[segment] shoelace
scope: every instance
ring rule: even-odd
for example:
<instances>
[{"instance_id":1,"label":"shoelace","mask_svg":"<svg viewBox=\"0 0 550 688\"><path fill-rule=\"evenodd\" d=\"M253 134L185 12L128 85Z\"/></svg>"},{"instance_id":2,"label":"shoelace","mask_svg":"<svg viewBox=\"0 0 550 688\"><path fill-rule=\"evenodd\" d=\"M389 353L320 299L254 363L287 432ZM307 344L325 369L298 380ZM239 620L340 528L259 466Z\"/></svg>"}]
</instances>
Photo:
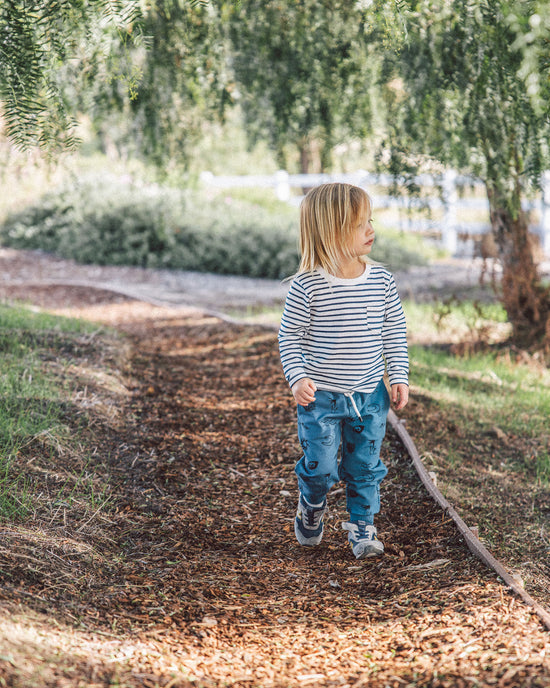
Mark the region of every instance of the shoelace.
<instances>
[{"instance_id":1,"label":"shoelace","mask_svg":"<svg viewBox=\"0 0 550 688\"><path fill-rule=\"evenodd\" d=\"M343 529L348 531L352 533L352 537L356 540L363 539L367 539L371 540L376 539L376 530L374 526L363 523L356 523L348 522L342 524Z\"/></svg>"},{"instance_id":2,"label":"shoelace","mask_svg":"<svg viewBox=\"0 0 550 688\"><path fill-rule=\"evenodd\" d=\"M308 529L317 529L319 526L322 517L325 511L325 507L321 507L315 508L309 506L305 506L305 518Z\"/></svg>"}]
</instances>

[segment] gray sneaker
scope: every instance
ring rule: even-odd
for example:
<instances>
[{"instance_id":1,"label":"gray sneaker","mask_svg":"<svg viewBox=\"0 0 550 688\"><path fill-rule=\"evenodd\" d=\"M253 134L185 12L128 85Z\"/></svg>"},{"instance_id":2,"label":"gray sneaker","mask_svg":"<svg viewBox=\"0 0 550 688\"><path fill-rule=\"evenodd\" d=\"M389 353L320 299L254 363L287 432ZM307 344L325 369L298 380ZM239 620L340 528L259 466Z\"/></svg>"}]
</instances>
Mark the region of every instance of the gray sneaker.
<instances>
[{"instance_id":1,"label":"gray sneaker","mask_svg":"<svg viewBox=\"0 0 550 688\"><path fill-rule=\"evenodd\" d=\"M327 508L325 500L321 506L313 506L308 503L300 493L294 526L296 537L300 545L309 546L316 546L321 542L323 535L323 518Z\"/></svg>"},{"instance_id":2,"label":"gray sneaker","mask_svg":"<svg viewBox=\"0 0 550 688\"><path fill-rule=\"evenodd\" d=\"M342 528L348 532L348 540L356 558L360 559L382 555L384 551L384 545L377 537L377 530L375 526L367 524L362 520L342 523Z\"/></svg>"}]
</instances>

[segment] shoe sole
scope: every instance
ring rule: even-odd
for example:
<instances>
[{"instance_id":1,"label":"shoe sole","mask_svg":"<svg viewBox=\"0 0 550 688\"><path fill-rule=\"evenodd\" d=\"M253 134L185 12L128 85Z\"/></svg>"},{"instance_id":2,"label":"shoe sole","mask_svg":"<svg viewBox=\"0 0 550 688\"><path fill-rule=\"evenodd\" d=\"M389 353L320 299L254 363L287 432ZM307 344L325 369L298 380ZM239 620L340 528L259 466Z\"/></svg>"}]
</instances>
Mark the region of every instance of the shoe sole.
<instances>
[{"instance_id":1,"label":"shoe sole","mask_svg":"<svg viewBox=\"0 0 550 688\"><path fill-rule=\"evenodd\" d=\"M379 546L374 547L370 545L358 551L359 552L354 551L354 554L358 560L362 559L380 556L384 554L384 548L382 543L378 543Z\"/></svg>"}]
</instances>

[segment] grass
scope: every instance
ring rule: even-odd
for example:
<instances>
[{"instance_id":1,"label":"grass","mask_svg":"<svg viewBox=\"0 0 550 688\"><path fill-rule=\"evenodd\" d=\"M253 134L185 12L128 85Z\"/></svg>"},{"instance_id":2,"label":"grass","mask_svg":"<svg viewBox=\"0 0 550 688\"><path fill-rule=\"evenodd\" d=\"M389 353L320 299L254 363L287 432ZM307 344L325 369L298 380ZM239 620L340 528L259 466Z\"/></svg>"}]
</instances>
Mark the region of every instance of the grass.
<instances>
[{"instance_id":1,"label":"grass","mask_svg":"<svg viewBox=\"0 0 550 688\"><path fill-rule=\"evenodd\" d=\"M61 361L70 359L70 351L94 334L98 328L84 321L60 318L23 307L14 307L0 304L0 350L2 354L2 370L0 376L0 508L0 520L22 520L35 511L36 487L25 463L30 458L32 463L41 463L44 472L54 456L63 452L63 446L78 439L71 414L70 398L73 391L63 370L65 364ZM65 476L55 481L60 484L53 488L53 504L62 499L67 500L79 485L79 493L88 479L69 470ZM98 500L93 490L88 490L93 504Z\"/></svg>"},{"instance_id":2,"label":"grass","mask_svg":"<svg viewBox=\"0 0 550 688\"><path fill-rule=\"evenodd\" d=\"M483 306L471 301L438 305L405 304L411 338L411 402L399 415L404 419L426 466L436 474L438 487L469 525L478 526L480 537L498 559L523 579L527 591L541 601L548 600L548 533L550 505L550 370L541 359L506 345L505 340L509 330L501 308L497 303Z\"/></svg>"},{"instance_id":3,"label":"grass","mask_svg":"<svg viewBox=\"0 0 550 688\"><path fill-rule=\"evenodd\" d=\"M550 415L550 371L541 367L512 361L498 354L478 354L465 357L459 357L433 348L414 346L411 350L412 371L411 378L415 387L422 393L437 399L442 408L449 407L462 416L479 417L487 425L496 425L506 434L520 434L533 439L548 439L548 419Z\"/></svg>"},{"instance_id":4,"label":"grass","mask_svg":"<svg viewBox=\"0 0 550 688\"><path fill-rule=\"evenodd\" d=\"M500 304L481 305L470 301L432 305L405 303L411 342L411 379L413 393L429 399L436 408L445 415L451 425L477 436L496 435L510 450L506 462L511 469L525 471L530 478L549 484L548 455L550 448L550 431L547 424L550 413L550 371L541 360L514 351L501 343L509 331L505 314ZM522 443L524 447L524 454L518 449Z\"/></svg>"},{"instance_id":5,"label":"grass","mask_svg":"<svg viewBox=\"0 0 550 688\"><path fill-rule=\"evenodd\" d=\"M97 326L84 320L69 318L62 318L42 311L32 306L27 306L23 305L19 307L0 303L0 332L4 337L11 329L28 330L36 333L46 331L53 332L78 334L91 333L97 330Z\"/></svg>"},{"instance_id":6,"label":"grass","mask_svg":"<svg viewBox=\"0 0 550 688\"><path fill-rule=\"evenodd\" d=\"M3 355L2 372L0 376L0 396L2 400L0 407L0 518L24 517L30 509L30 502L27 479L16 469L16 459L21 450L31 439L50 431L59 423L57 408L60 398L48 379L43 375L38 364L37 356L33 353L25 336L18 336L16 329L0 327L0 345ZM12 320L10 312L3 307L1 316L8 316L6 320ZM21 323L22 317L16 319Z\"/></svg>"},{"instance_id":7,"label":"grass","mask_svg":"<svg viewBox=\"0 0 550 688\"><path fill-rule=\"evenodd\" d=\"M505 431L516 433L527 431L530 436L540 436L547 429L545 421L550 413L550 371L540 360L526 356L515 356L509 347L497 345L509 332L504 310L500 304L480 304L469 301L430 305L404 302L412 342L421 340L423 344L411 346L412 374L413 383L425 392L430 392L460 408L483 414L487 422L499 422ZM476 346L483 350L476 353Z\"/></svg>"}]
</instances>

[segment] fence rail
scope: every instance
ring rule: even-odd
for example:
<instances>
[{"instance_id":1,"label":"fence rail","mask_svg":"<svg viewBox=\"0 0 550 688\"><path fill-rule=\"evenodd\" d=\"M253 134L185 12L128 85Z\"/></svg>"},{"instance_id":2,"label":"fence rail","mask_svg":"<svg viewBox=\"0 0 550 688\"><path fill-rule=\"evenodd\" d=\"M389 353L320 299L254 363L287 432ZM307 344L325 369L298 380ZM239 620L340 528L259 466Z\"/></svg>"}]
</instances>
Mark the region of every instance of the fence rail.
<instances>
[{"instance_id":1,"label":"fence rail","mask_svg":"<svg viewBox=\"0 0 550 688\"><path fill-rule=\"evenodd\" d=\"M346 182L369 189L375 208L395 209L399 211L398 226L404 231L433 233L438 235L441 245L453 255L457 255L465 237L478 237L490 231L488 202L486 198L476 197L465 197L461 192L464 188L483 189L483 184L479 180L462 176L451 170L440 176L422 174L411 180L425 191L421 198L412 197L405 194L398 196L376 193L376 189L391 187L396 181L391 175L370 173L364 170L349 173L329 174L292 174L281 170L272 175L238 175L216 176L209 172L202 172L200 179L203 186L220 189L243 188L272 188L280 200L298 204L302 196L293 194L293 189L310 188L326 182ZM539 197L525 202L524 207L531 217L530 232L538 237L543 254L550 259L550 171L544 173L542 179L542 192ZM459 217L464 210L486 214L486 222L474 221ZM438 212L440 217L415 217L414 212L424 209Z\"/></svg>"}]
</instances>

